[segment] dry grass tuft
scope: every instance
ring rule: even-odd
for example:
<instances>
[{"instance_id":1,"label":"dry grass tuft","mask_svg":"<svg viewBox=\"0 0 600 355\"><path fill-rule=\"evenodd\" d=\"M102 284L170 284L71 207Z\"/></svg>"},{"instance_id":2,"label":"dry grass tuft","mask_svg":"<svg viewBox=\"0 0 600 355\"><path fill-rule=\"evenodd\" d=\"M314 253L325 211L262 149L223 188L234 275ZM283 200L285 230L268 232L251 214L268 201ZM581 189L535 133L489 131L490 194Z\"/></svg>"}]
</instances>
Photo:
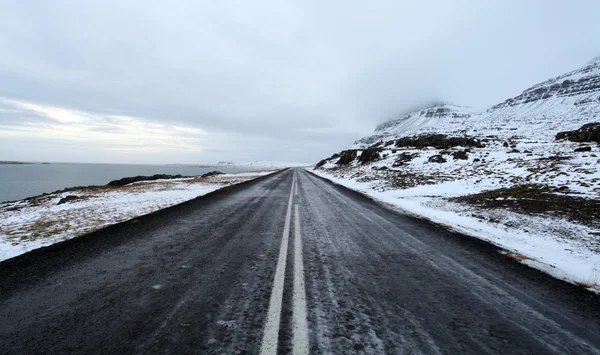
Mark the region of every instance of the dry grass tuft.
<instances>
[{"instance_id":1,"label":"dry grass tuft","mask_svg":"<svg viewBox=\"0 0 600 355\"><path fill-rule=\"evenodd\" d=\"M517 261L522 262L526 260L536 260L532 258L518 252L514 251L506 251L504 254L504 255Z\"/></svg>"}]
</instances>

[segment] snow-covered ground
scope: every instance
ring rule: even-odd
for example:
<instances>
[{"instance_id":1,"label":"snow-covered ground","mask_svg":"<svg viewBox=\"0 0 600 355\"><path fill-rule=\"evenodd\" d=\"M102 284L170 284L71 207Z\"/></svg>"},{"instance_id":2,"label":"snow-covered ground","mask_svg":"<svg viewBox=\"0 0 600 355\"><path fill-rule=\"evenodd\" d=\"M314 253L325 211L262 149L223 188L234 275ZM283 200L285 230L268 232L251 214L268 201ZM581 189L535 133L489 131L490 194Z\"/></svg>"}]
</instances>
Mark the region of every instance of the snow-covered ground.
<instances>
[{"instance_id":1,"label":"snow-covered ground","mask_svg":"<svg viewBox=\"0 0 600 355\"><path fill-rule=\"evenodd\" d=\"M443 225L458 232L486 240L505 249L515 259L544 271L556 277L575 283L591 286L600 292L600 229L555 216L520 213L506 209L481 208L448 200L452 198L510 186L520 183L534 183L559 188L565 186L564 196L573 196L595 198L600 196L600 153L597 146L592 152L573 152L574 143L539 143L519 142L516 149L492 144L484 148L471 149L467 160L454 160L450 152L445 155L446 163L433 163L428 161L429 157L442 153L436 149L396 149L381 152L385 158L369 164L359 164L357 160L345 167L335 166L336 159L329 160L322 168L309 170L336 183L366 194L411 214ZM396 168L391 168L401 154L411 154L415 157ZM551 159L557 156L564 157L559 160Z\"/></svg>"},{"instance_id":2,"label":"snow-covered ground","mask_svg":"<svg viewBox=\"0 0 600 355\"><path fill-rule=\"evenodd\" d=\"M31 250L75 237L104 227L183 202L227 186L249 180L272 173L274 170L226 174L204 178L189 178L140 182L113 188L86 188L79 190L48 195L32 199L0 204L0 261L16 256ZM59 200L69 195L78 196L76 200L58 205Z\"/></svg>"},{"instance_id":3,"label":"snow-covered ground","mask_svg":"<svg viewBox=\"0 0 600 355\"><path fill-rule=\"evenodd\" d=\"M577 143L554 140L558 132L580 129L585 124L597 122L600 115L600 59L596 58L580 68L532 86L518 95L482 111L442 102L434 103L377 126L374 132L355 142L353 148L319 162L313 172L340 184L367 194L412 214L428 219L465 234L487 240L505 249L509 256L560 278L600 291L600 146L595 138L584 138L588 142ZM452 137L456 142L444 144L436 143L435 135ZM456 144L470 145L462 148Z\"/></svg>"}]
</instances>

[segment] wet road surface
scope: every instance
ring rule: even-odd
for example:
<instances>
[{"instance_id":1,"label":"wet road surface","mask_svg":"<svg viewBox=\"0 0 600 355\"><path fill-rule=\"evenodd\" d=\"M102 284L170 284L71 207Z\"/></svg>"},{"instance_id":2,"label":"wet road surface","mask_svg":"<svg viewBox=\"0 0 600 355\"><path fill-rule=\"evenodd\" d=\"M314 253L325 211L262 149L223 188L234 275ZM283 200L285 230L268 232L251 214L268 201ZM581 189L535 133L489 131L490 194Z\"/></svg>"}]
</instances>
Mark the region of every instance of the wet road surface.
<instances>
[{"instance_id":1,"label":"wet road surface","mask_svg":"<svg viewBox=\"0 0 600 355\"><path fill-rule=\"evenodd\" d=\"M236 354L556 354L600 354L600 297L505 258L496 248L478 240L450 232L425 221L397 213L357 193L331 183L300 169L290 169L43 249L0 263L0 353L13 354Z\"/></svg>"}]
</instances>

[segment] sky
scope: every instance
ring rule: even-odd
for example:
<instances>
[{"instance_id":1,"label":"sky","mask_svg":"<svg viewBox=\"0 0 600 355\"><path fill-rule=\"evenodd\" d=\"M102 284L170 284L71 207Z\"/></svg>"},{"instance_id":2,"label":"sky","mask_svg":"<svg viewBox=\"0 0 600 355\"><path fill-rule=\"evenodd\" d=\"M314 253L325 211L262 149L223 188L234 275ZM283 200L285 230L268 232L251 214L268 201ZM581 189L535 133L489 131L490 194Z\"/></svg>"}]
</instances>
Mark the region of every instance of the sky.
<instances>
[{"instance_id":1,"label":"sky","mask_svg":"<svg viewBox=\"0 0 600 355\"><path fill-rule=\"evenodd\" d=\"M212 163L220 161L248 162L258 160L305 162L312 163L350 146L352 142L372 132L377 124L397 117L408 108L438 99L481 109L496 104L543 80L578 68L600 54L600 1L519 0L321 1L254 1L52 0L0 0L0 160L123 163Z\"/></svg>"}]
</instances>

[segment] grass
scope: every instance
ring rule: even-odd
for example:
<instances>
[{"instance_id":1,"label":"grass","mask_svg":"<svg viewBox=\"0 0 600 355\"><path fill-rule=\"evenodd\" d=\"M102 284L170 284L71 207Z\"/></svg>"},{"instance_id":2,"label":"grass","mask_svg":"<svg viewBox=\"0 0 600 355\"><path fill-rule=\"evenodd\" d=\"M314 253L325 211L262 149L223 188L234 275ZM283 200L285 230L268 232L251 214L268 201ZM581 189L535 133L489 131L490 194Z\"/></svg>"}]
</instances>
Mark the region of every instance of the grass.
<instances>
[{"instance_id":1,"label":"grass","mask_svg":"<svg viewBox=\"0 0 600 355\"><path fill-rule=\"evenodd\" d=\"M517 212L535 214L551 214L557 216L564 217L572 221L595 227L600 225L600 199L586 198L564 194L564 189L546 186L538 184L521 184L506 188L484 191L480 193L452 198L449 200L456 202L479 206L485 208L505 208L517 211Z\"/></svg>"},{"instance_id":2,"label":"grass","mask_svg":"<svg viewBox=\"0 0 600 355\"><path fill-rule=\"evenodd\" d=\"M514 251L507 251L503 253L506 256L510 258L518 261L521 262L528 260L536 260L532 258L518 252Z\"/></svg>"}]
</instances>

